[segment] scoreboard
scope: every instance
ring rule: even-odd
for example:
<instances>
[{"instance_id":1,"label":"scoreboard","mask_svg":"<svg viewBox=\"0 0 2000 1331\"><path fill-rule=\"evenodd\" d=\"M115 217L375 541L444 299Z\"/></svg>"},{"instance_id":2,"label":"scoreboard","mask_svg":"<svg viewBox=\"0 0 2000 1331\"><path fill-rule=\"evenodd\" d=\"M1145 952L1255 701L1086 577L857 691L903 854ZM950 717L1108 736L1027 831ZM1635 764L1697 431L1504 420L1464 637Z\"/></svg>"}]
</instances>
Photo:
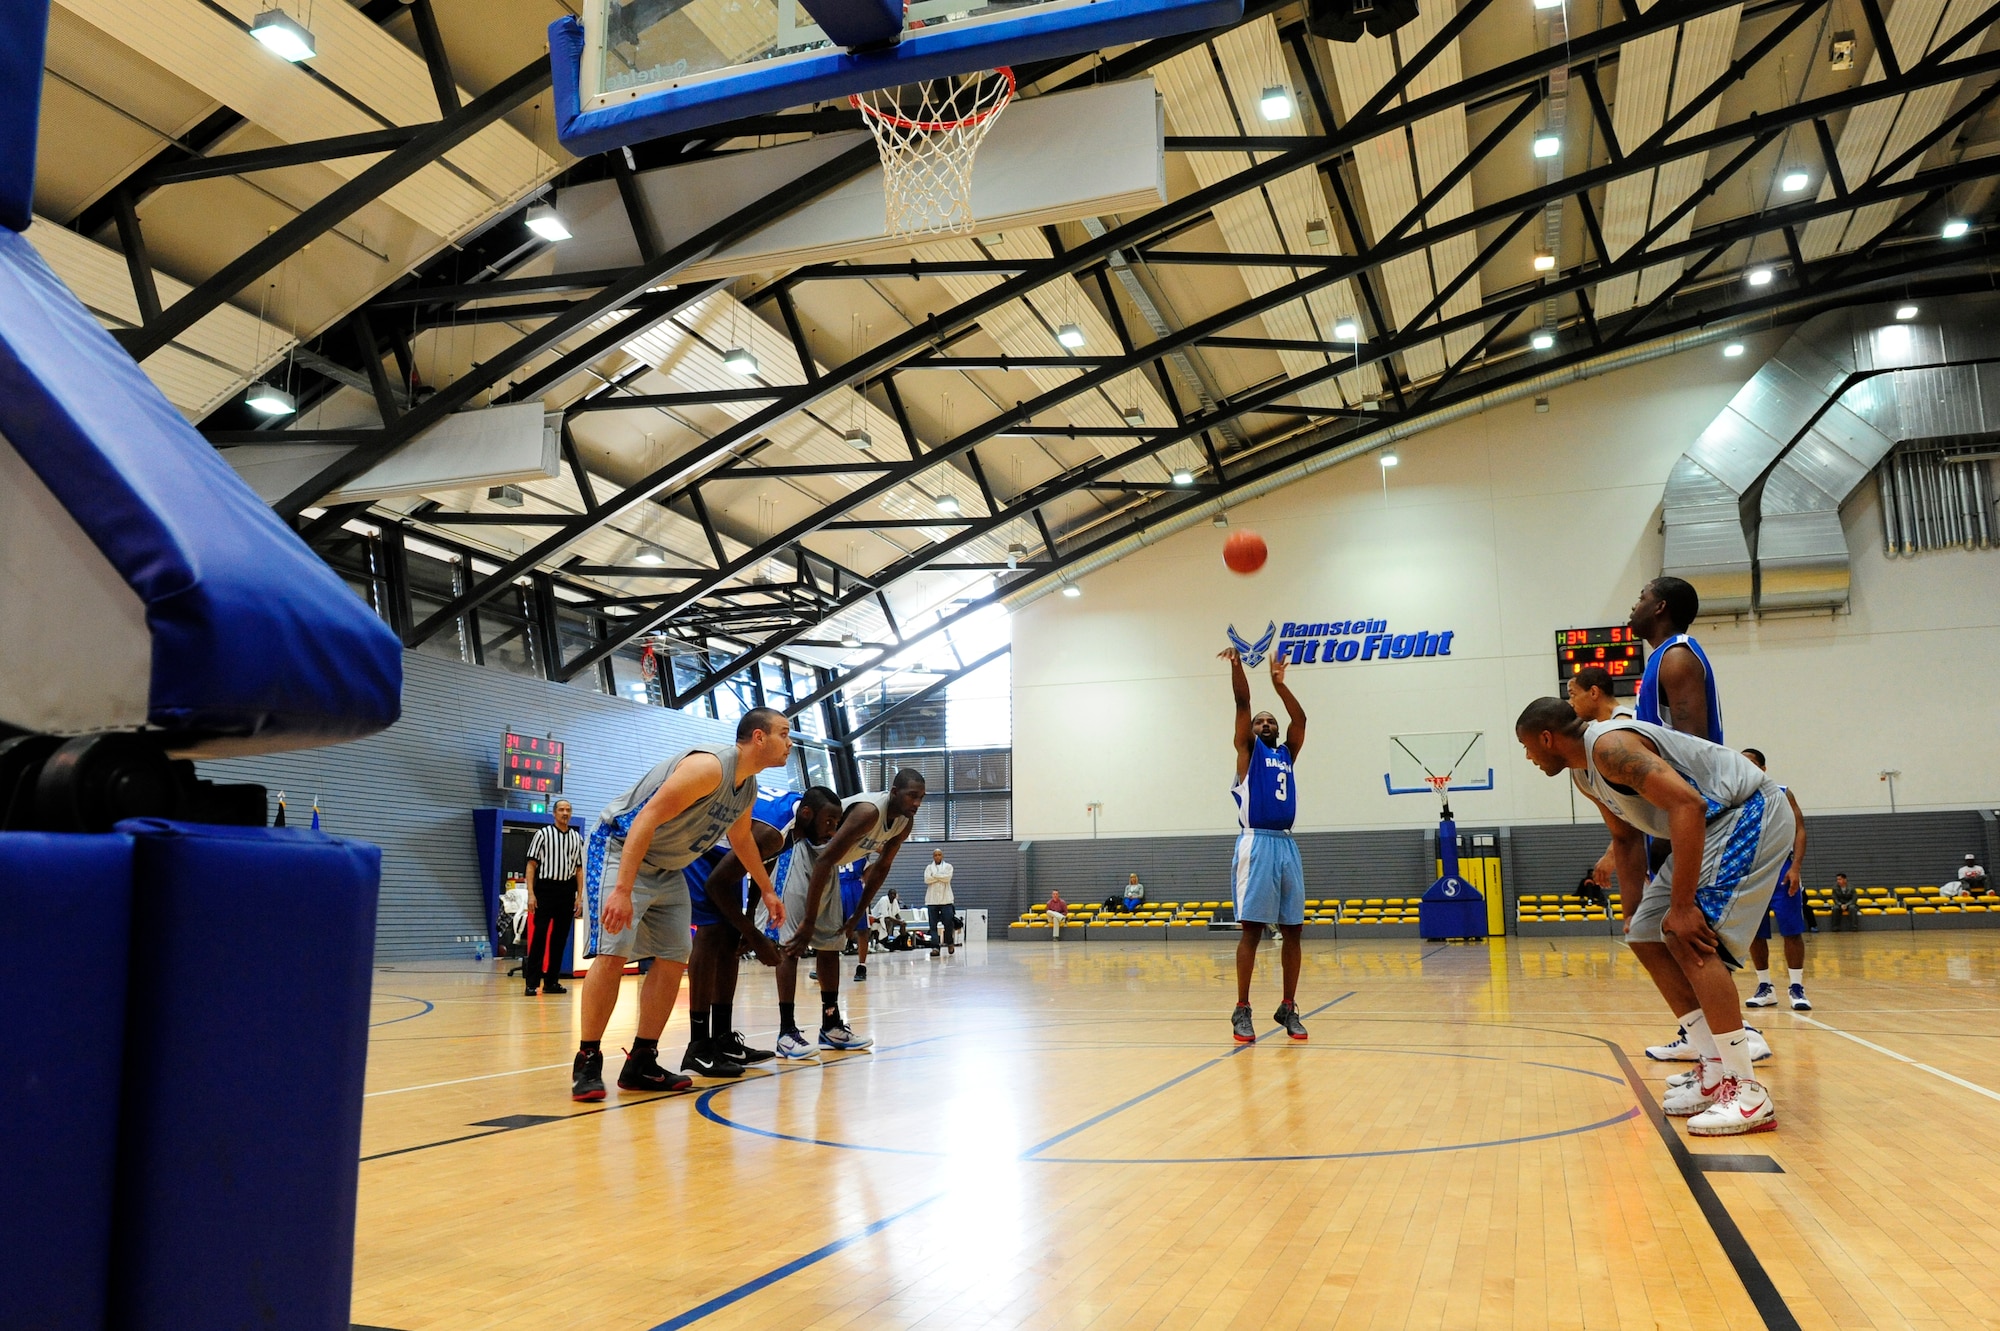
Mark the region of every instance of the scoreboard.
<instances>
[{"instance_id":1,"label":"scoreboard","mask_svg":"<svg viewBox=\"0 0 2000 1331\"><path fill-rule=\"evenodd\" d=\"M1629 627L1622 626L1578 628L1555 631L1558 684L1566 687L1568 680L1586 666L1601 666L1611 675L1616 695L1627 696L1636 693L1643 671L1646 652L1643 640Z\"/></svg>"},{"instance_id":2,"label":"scoreboard","mask_svg":"<svg viewBox=\"0 0 2000 1331\"><path fill-rule=\"evenodd\" d=\"M564 764L564 745L551 737L523 735L510 730L505 733L500 768L501 789L531 794L559 795L563 792Z\"/></svg>"}]
</instances>

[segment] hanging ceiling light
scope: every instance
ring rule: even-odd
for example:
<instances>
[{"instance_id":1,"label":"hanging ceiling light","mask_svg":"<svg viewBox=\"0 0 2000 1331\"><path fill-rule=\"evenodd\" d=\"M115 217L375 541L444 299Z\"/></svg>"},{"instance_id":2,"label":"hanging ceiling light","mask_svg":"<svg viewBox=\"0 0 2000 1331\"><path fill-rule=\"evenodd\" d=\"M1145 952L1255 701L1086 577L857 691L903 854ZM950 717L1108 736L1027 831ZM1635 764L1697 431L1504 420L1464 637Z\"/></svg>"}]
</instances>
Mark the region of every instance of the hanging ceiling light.
<instances>
[{"instance_id":1,"label":"hanging ceiling light","mask_svg":"<svg viewBox=\"0 0 2000 1331\"><path fill-rule=\"evenodd\" d=\"M1352 320L1344 320L1337 323L1333 330L1334 336L1337 340L1352 342L1357 341L1359 336L1358 324Z\"/></svg>"},{"instance_id":2,"label":"hanging ceiling light","mask_svg":"<svg viewBox=\"0 0 2000 1331\"><path fill-rule=\"evenodd\" d=\"M1082 595L1080 587L1073 584L1068 584L1063 587L1061 594L1066 598L1076 599Z\"/></svg>"},{"instance_id":3,"label":"hanging ceiling light","mask_svg":"<svg viewBox=\"0 0 2000 1331\"><path fill-rule=\"evenodd\" d=\"M1121 415L1127 426L1137 428L1144 425L1146 419L1143 409L1137 406L1127 406L1121 410Z\"/></svg>"},{"instance_id":4,"label":"hanging ceiling light","mask_svg":"<svg viewBox=\"0 0 2000 1331\"><path fill-rule=\"evenodd\" d=\"M1330 244L1330 233L1326 220L1316 218L1308 221L1305 230L1305 235L1309 245L1316 248L1324 248Z\"/></svg>"},{"instance_id":5,"label":"hanging ceiling light","mask_svg":"<svg viewBox=\"0 0 2000 1331\"><path fill-rule=\"evenodd\" d=\"M1782 177L1780 184L1782 191L1793 193L1803 191L1810 185L1810 178L1807 172L1801 171L1792 171Z\"/></svg>"},{"instance_id":6,"label":"hanging ceiling light","mask_svg":"<svg viewBox=\"0 0 2000 1331\"><path fill-rule=\"evenodd\" d=\"M1016 542L1007 545L1007 568L1012 571L1017 569L1020 560L1026 557L1027 551L1025 544Z\"/></svg>"},{"instance_id":7,"label":"hanging ceiling light","mask_svg":"<svg viewBox=\"0 0 2000 1331\"><path fill-rule=\"evenodd\" d=\"M1948 240L1961 238L1970 231L1970 223L1963 219L1951 219L1944 224L1941 230L1941 237Z\"/></svg>"},{"instance_id":8,"label":"hanging ceiling light","mask_svg":"<svg viewBox=\"0 0 2000 1331\"><path fill-rule=\"evenodd\" d=\"M1172 477L1173 483L1178 486L1192 486L1194 482L1194 476L1191 470L1186 468L1181 468L1174 471Z\"/></svg>"},{"instance_id":9,"label":"hanging ceiling light","mask_svg":"<svg viewBox=\"0 0 2000 1331\"><path fill-rule=\"evenodd\" d=\"M666 563L665 553L662 548L652 544L642 544L633 558L635 563L651 566L660 566Z\"/></svg>"},{"instance_id":10,"label":"hanging ceiling light","mask_svg":"<svg viewBox=\"0 0 2000 1331\"><path fill-rule=\"evenodd\" d=\"M852 631L842 635L840 642L842 647L850 649L859 648L861 644L860 639Z\"/></svg>"},{"instance_id":11,"label":"hanging ceiling light","mask_svg":"<svg viewBox=\"0 0 2000 1331\"><path fill-rule=\"evenodd\" d=\"M1542 134L1535 137L1532 142L1532 153L1536 159L1546 159L1558 156L1562 150L1562 144L1560 136L1552 134Z\"/></svg>"},{"instance_id":12,"label":"hanging ceiling light","mask_svg":"<svg viewBox=\"0 0 2000 1331\"><path fill-rule=\"evenodd\" d=\"M279 8L260 12L250 24L250 34L274 54L289 62L296 63L314 58L317 53L313 34Z\"/></svg>"},{"instance_id":13,"label":"hanging ceiling light","mask_svg":"<svg viewBox=\"0 0 2000 1331\"><path fill-rule=\"evenodd\" d=\"M1919 312L1918 307L1914 305L1905 305L1898 308L1895 312L1895 318L1902 321L1907 321L1915 318Z\"/></svg>"},{"instance_id":14,"label":"hanging ceiling light","mask_svg":"<svg viewBox=\"0 0 2000 1331\"><path fill-rule=\"evenodd\" d=\"M1745 278L1750 286L1759 287L1770 284L1774 276L1774 271L1768 267L1758 267L1748 271Z\"/></svg>"},{"instance_id":15,"label":"hanging ceiling light","mask_svg":"<svg viewBox=\"0 0 2000 1331\"><path fill-rule=\"evenodd\" d=\"M1378 460L1381 467L1386 469L1398 466L1400 459L1395 450L1391 448L1384 451L1379 455Z\"/></svg>"},{"instance_id":16,"label":"hanging ceiling light","mask_svg":"<svg viewBox=\"0 0 2000 1331\"><path fill-rule=\"evenodd\" d=\"M1549 350L1554 346L1555 340L1553 333L1545 330L1538 331L1531 336L1531 345L1534 350L1541 351Z\"/></svg>"},{"instance_id":17,"label":"hanging ceiling light","mask_svg":"<svg viewBox=\"0 0 2000 1331\"><path fill-rule=\"evenodd\" d=\"M1277 121L1286 119L1292 114L1293 101L1289 90L1281 86L1272 86L1264 89L1259 102L1260 115L1267 121Z\"/></svg>"},{"instance_id":18,"label":"hanging ceiling light","mask_svg":"<svg viewBox=\"0 0 2000 1331\"><path fill-rule=\"evenodd\" d=\"M1745 345L1739 342L1733 342L1725 345L1722 349L1723 356L1727 358L1736 358L1742 356L1745 351Z\"/></svg>"},{"instance_id":19,"label":"hanging ceiling light","mask_svg":"<svg viewBox=\"0 0 2000 1331\"><path fill-rule=\"evenodd\" d=\"M1227 513L1218 511L1211 520L1211 526L1218 528L1226 528L1229 524Z\"/></svg>"},{"instance_id":20,"label":"hanging ceiling light","mask_svg":"<svg viewBox=\"0 0 2000 1331\"><path fill-rule=\"evenodd\" d=\"M553 206L548 204L538 204L529 208L524 223L532 233L546 241L555 242L571 239L572 232Z\"/></svg>"},{"instance_id":21,"label":"hanging ceiling light","mask_svg":"<svg viewBox=\"0 0 2000 1331\"><path fill-rule=\"evenodd\" d=\"M747 377L756 375L759 371L759 364L755 356L746 348L737 347L727 350L721 359L724 367L736 373Z\"/></svg>"},{"instance_id":22,"label":"hanging ceiling light","mask_svg":"<svg viewBox=\"0 0 2000 1331\"><path fill-rule=\"evenodd\" d=\"M1056 339L1063 347L1074 350L1082 348L1086 343L1086 336L1076 323L1065 323L1059 327L1056 333Z\"/></svg>"},{"instance_id":23,"label":"hanging ceiling light","mask_svg":"<svg viewBox=\"0 0 2000 1331\"><path fill-rule=\"evenodd\" d=\"M859 450L867 450L872 448L872 437L865 429L853 428L844 432L843 439L846 443Z\"/></svg>"},{"instance_id":24,"label":"hanging ceiling light","mask_svg":"<svg viewBox=\"0 0 2000 1331\"><path fill-rule=\"evenodd\" d=\"M947 493L936 497L935 503L939 511L948 516L957 516L961 511L959 503L955 496Z\"/></svg>"},{"instance_id":25,"label":"hanging ceiling light","mask_svg":"<svg viewBox=\"0 0 2000 1331\"><path fill-rule=\"evenodd\" d=\"M268 416L283 416L295 413L297 408L295 396L284 390L262 382L252 386L246 395L245 402L252 409Z\"/></svg>"}]
</instances>

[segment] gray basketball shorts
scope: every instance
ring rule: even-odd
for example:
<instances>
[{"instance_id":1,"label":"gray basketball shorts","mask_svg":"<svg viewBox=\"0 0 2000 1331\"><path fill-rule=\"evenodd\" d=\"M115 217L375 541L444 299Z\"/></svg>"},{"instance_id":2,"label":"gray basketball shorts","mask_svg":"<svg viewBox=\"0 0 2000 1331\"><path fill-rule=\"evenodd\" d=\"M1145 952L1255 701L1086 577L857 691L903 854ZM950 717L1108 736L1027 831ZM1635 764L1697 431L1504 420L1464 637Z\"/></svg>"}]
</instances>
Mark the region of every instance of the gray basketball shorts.
<instances>
[{"instance_id":1,"label":"gray basketball shorts","mask_svg":"<svg viewBox=\"0 0 2000 1331\"><path fill-rule=\"evenodd\" d=\"M599 940L598 954L633 959L648 957L684 963L689 959L692 927L691 901L682 871L661 871L642 864L637 874L632 895L632 921L617 934L604 933ZM617 867L614 862L606 876L615 884Z\"/></svg>"},{"instance_id":2,"label":"gray basketball shorts","mask_svg":"<svg viewBox=\"0 0 2000 1331\"><path fill-rule=\"evenodd\" d=\"M795 847L789 848L780 859L777 882L785 909L786 921L780 932L780 944L788 944L797 938L804 925L812 858ZM845 944L845 935L842 930L845 920L837 878L837 868L829 872L814 921L809 946L814 951L841 951Z\"/></svg>"},{"instance_id":3,"label":"gray basketball shorts","mask_svg":"<svg viewBox=\"0 0 2000 1331\"><path fill-rule=\"evenodd\" d=\"M1718 939L1718 956L1730 970L1741 969L1747 962L1750 946L1768 910L1771 897L1792 847L1795 828L1788 801L1765 789L1738 808L1722 814L1707 826L1696 902ZM1670 906L1674 859L1671 854L1655 876L1647 882L1626 934L1627 942L1665 942L1661 926Z\"/></svg>"}]
</instances>

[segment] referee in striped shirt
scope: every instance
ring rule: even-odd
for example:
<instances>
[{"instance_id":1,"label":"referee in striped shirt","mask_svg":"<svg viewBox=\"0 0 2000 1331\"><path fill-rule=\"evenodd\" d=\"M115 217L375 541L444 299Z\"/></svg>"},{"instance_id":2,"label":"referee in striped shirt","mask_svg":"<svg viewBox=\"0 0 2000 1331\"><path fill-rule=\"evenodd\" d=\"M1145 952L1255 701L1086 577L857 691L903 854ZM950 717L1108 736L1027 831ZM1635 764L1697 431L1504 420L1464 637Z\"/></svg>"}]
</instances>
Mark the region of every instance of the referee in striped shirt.
<instances>
[{"instance_id":1,"label":"referee in striped shirt","mask_svg":"<svg viewBox=\"0 0 2000 1331\"><path fill-rule=\"evenodd\" d=\"M533 838L527 860L528 926L523 969L527 996L568 992L558 981L565 967L572 921L582 916L585 838L571 825L572 807L566 799L554 804L554 824L543 828Z\"/></svg>"}]
</instances>

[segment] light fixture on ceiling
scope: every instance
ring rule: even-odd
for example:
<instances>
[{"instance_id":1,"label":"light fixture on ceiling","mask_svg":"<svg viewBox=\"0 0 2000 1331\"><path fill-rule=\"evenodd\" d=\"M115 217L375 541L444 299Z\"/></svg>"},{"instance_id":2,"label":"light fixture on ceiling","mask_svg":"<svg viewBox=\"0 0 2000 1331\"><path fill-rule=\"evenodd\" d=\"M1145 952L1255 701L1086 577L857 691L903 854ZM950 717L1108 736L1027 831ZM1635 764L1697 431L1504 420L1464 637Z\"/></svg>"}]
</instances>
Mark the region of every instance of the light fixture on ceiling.
<instances>
[{"instance_id":1,"label":"light fixture on ceiling","mask_svg":"<svg viewBox=\"0 0 2000 1331\"><path fill-rule=\"evenodd\" d=\"M1914 305L1905 305L1897 308L1895 312L1895 318L1902 321L1913 320L1919 313L1918 307Z\"/></svg>"},{"instance_id":2,"label":"light fixture on ceiling","mask_svg":"<svg viewBox=\"0 0 2000 1331\"><path fill-rule=\"evenodd\" d=\"M1558 156L1562 150L1561 136L1551 134L1536 135L1532 143L1532 155L1538 159L1546 159Z\"/></svg>"},{"instance_id":3,"label":"light fixture on ceiling","mask_svg":"<svg viewBox=\"0 0 2000 1331\"><path fill-rule=\"evenodd\" d=\"M1530 339L1531 347L1537 351L1545 351L1550 349L1554 346L1555 340L1553 333L1545 330L1535 332Z\"/></svg>"},{"instance_id":4,"label":"light fixture on ceiling","mask_svg":"<svg viewBox=\"0 0 2000 1331\"><path fill-rule=\"evenodd\" d=\"M1949 240L1961 238L1969 233L1970 223L1963 219L1951 219L1944 224L1940 233L1943 238Z\"/></svg>"},{"instance_id":5,"label":"light fixture on ceiling","mask_svg":"<svg viewBox=\"0 0 2000 1331\"><path fill-rule=\"evenodd\" d=\"M1305 235L1309 245L1316 248L1326 248L1330 243L1330 232L1325 219L1316 218L1308 221L1305 230Z\"/></svg>"},{"instance_id":6,"label":"light fixture on ceiling","mask_svg":"<svg viewBox=\"0 0 2000 1331\"><path fill-rule=\"evenodd\" d=\"M736 373L747 377L756 375L759 371L759 364L755 355L746 348L737 347L727 350L721 359L724 367Z\"/></svg>"},{"instance_id":7,"label":"light fixture on ceiling","mask_svg":"<svg viewBox=\"0 0 2000 1331\"><path fill-rule=\"evenodd\" d=\"M1141 427L1145 424L1146 418L1143 409L1137 406L1128 406L1121 409L1121 416L1127 426L1135 428Z\"/></svg>"},{"instance_id":8,"label":"light fixture on ceiling","mask_svg":"<svg viewBox=\"0 0 2000 1331\"><path fill-rule=\"evenodd\" d=\"M1746 279L1749 285L1756 287L1769 285L1774 278L1774 271L1768 267L1758 267L1749 270L1746 274Z\"/></svg>"},{"instance_id":9,"label":"light fixture on ceiling","mask_svg":"<svg viewBox=\"0 0 2000 1331\"><path fill-rule=\"evenodd\" d=\"M1074 599L1080 597L1082 593L1080 587L1073 584L1066 584L1062 589L1061 594L1066 598Z\"/></svg>"},{"instance_id":10,"label":"light fixture on ceiling","mask_svg":"<svg viewBox=\"0 0 2000 1331\"><path fill-rule=\"evenodd\" d=\"M1056 330L1056 339L1063 347L1074 350L1082 348L1086 343L1085 334L1077 324L1065 323Z\"/></svg>"},{"instance_id":11,"label":"light fixture on ceiling","mask_svg":"<svg viewBox=\"0 0 2000 1331\"><path fill-rule=\"evenodd\" d=\"M1550 409L1550 399L1546 396L1536 396L1533 400L1534 410L1538 413L1547 413Z\"/></svg>"},{"instance_id":12,"label":"light fixture on ceiling","mask_svg":"<svg viewBox=\"0 0 2000 1331\"><path fill-rule=\"evenodd\" d=\"M867 430L856 427L843 432L843 441L856 449L865 451L872 448L872 438Z\"/></svg>"},{"instance_id":13,"label":"light fixture on ceiling","mask_svg":"<svg viewBox=\"0 0 2000 1331\"><path fill-rule=\"evenodd\" d=\"M524 503L524 495L517 485L505 484L488 488L487 497L490 502L506 508L521 508Z\"/></svg>"},{"instance_id":14,"label":"light fixture on ceiling","mask_svg":"<svg viewBox=\"0 0 2000 1331\"><path fill-rule=\"evenodd\" d=\"M1810 185L1810 176L1805 171L1793 171L1787 173L1781 178L1780 187L1784 192L1793 193L1805 190Z\"/></svg>"},{"instance_id":15,"label":"light fixture on ceiling","mask_svg":"<svg viewBox=\"0 0 2000 1331\"><path fill-rule=\"evenodd\" d=\"M1533 0L1533 7L1538 10L1547 10L1561 7L1565 0Z\"/></svg>"},{"instance_id":16,"label":"light fixture on ceiling","mask_svg":"<svg viewBox=\"0 0 2000 1331\"><path fill-rule=\"evenodd\" d=\"M643 565L654 566L664 565L666 561L665 552L656 545L643 543L633 557L635 563Z\"/></svg>"},{"instance_id":17,"label":"light fixture on ceiling","mask_svg":"<svg viewBox=\"0 0 2000 1331\"><path fill-rule=\"evenodd\" d=\"M1359 326L1354 320L1343 320L1334 326L1333 333L1336 340L1350 342L1358 341L1359 336Z\"/></svg>"},{"instance_id":18,"label":"light fixture on ceiling","mask_svg":"<svg viewBox=\"0 0 2000 1331\"><path fill-rule=\"evenodd\" d=\"M1192 486L1194 482L1194 476L1191 470L1187 468L1181 468L1174 471L1172 475L1173 483L1178 486Z\"/></svg>"},{"instance_id":19,"label":"light fixture on ceiling","mask_svg":"<svg viewBox=\"0 0 2000 1331\"><path fill-rule=\"evenodd\" d=\"M280 9L271 9L260 12L250 24L250 34L272 53L289 62L297 63L314 58L317 54L313 33Z\"/></svg>"},{"instance_id":20,"label":"light fixture on ceiling","mask_svg":"<svg viewBox=\"0 0 2000 1331\"><path fill-rule=\"evenodd\" d=\"M948 516L956 516L961 512L960 505L955 496L948 493L937 496L935 500L936 506L940 512Z\"/></svg>"},{"instance_id":21,"label":"light fixture on ceiling","mask_svg":"<svg viewBox=\"0 0 2000 1331\"><path fill-rule=\"evenodd\" d=\"M1732 342L1725 345L1722 349L1723 356L1727 358L1734 358L1742 356L1745 351L1745 345L1739 342Z\"/></svg>"},{"instance_id":22,"label":"light fixture on ceiling","mask_svg":"<svg viewBox=\"0 0 2000 1331\"><path fill-rule=\"evenodd\" d=\"M1548 272L1554 270L1556 266L1556 259L1553 254L1545 253L1537 253L1533 260L1533 269L1538 272Z\"/></svg>"},{"instance_id":23,"label":"light fixture on ceiling","mask_svg":"<svg viewBox=\"0 0 2000 1331\"><path fill-rule=\"evenodd\" d=\"M290 392L262 382L252 385L244 400L251 409L268 416L283 416L295 413L297 408L296 400Z\"/></svg>"},{"instance_id":24,"label":"light fixture on ceiling","mask_svg":"<svg viewBox=\"0 0 2000 1331\"><path fill-rule=\"evenodd\" d=\"M1024 544L1016 542L1007 545L1007 567L1010 572L1018 569L1019 561L1025 558L1027 554L1027 550Z\"/></svg>"},{"instance_id":25,"label":"light fixture on ceiling","mask_svg":"<svg viewBox=\"0 0 2000 1331\"><path fill-rule=\"evenodd\" d=\"M1378 461L1381 467L1386 469L1398 466L1400 461L1399 456L1392 447L1379 454Z\"/></svg>"},{"instance_id":26,"label":"light fixture on ceiling","mask_svg":"<svg viewBox=\"0 0 2000 1331\"><path fill-rule=\"evenodd\" d=\"M1272 86L1264 89L1260 97L1259 112L1266 121L1277 121L1287 119L1293 112L1293 100L1289 90L1281 86Z\"/></svg>"},{"instance_id":27,"label":"light fixture on ceiling","mask_svg":"<svg viewBox=\"0 0 2000 1331\"><path fill-rule=\"evenodd\" d=\"M1218 511L1211 520L1211 526L1218 528L1225 528L1229 526L1229 522L1226 512Z\"/></svg>"},{"instance_id":28,"label":"light fixture on ceiling","mask_svg":"<svg viewBox=\"0 0 2000 1331\"><path fill-rule=\"evenodd\" d=\"M529 208L526 215L525 224L530 231L545 241L558 242L572 238L572 232L552 205L544 203L535 205Z\"/></svg>"},{"instance_id":29,"label":"light fixture on ceiling","mask_svg":"<svg viewBox=\"0 0 2000 1331\"><path fill-rule=\"evenodd\" d=\"M1839 30L1833 33L1829 46L1829 67L1837 72L1854 68L1857 45L1856 36L1854 30Z\"/></svg>"},{"instance_id":30,"label":"light fixture on ceiling","mask_svg":"<svg viewBox=\"0 0 2000 1331\"><path fill-rule=\"evenodd\" d=\"M852 649L861 647L861 641L853 632L842 634L840 645L844 648Z\"/></svg>"}]
</instances>

